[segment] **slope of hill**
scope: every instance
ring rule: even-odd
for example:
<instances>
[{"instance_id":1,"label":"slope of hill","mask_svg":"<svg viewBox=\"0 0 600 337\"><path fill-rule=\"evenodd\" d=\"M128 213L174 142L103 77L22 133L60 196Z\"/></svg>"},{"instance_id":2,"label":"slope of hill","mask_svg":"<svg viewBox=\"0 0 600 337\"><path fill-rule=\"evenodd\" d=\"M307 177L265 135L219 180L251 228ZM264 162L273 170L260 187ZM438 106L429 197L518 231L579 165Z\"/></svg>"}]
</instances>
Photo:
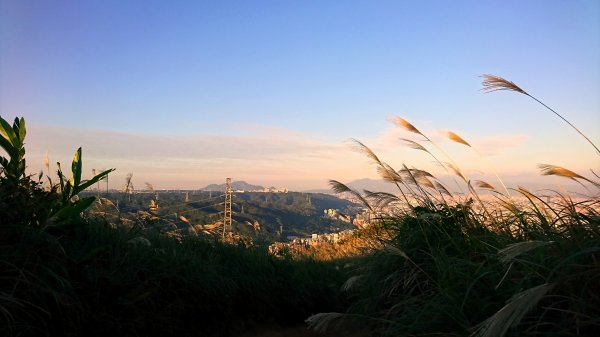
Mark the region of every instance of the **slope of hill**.
<instances>
[{"instance_id":1,"label":"slope of hill","mask_svg":"<svg viewBox=\"0 0 600 337\"><path fill-rule=\"evenodd\" d=\"M233 194L232 214L234 230L252 236L260 236L268 240L284 239L289 236L309 236L314 233L328 233L353 228L352 224L325 215L324 210L334 209L343 214L353 216L362 209L349 201L325 194L292 192L284 193L243 192ZM174 225L182 229L186 229L189 225L181 219L182 215L189 223L206 225L220 222L223 217L224 192L199 191L189 192L168 192L132 194L118 193L102 193L102 197L110 200L114 206L102 206L96 205L92 208L100 214L114 213L114 217L120 216L147 226L169 227ZM144 220L139 220L139 214L151 212L150 207L151 202L158 206L152 213L155 220L150 224L144 224ZM260 230L255 230L254 223L259 225Z\"/></svg>"},{"instance_id":2,"label":"slope of hill","mask_svg":"<svg viewBox=\"0 0 600 337\"><path fill-rule=\"evenodd\" d=\"M258 221L263 231L272 234L282 231L281 236L308 236L313 233L319 233L336 232L341 230L353 228L352 224L324 216L324 209L336 209L345 214L354 215L359 209L355 204L331 195L291 192L289 193L237 193L234 198L233 215L234 220L241 224Z\"/></svg>"}]
</instances>

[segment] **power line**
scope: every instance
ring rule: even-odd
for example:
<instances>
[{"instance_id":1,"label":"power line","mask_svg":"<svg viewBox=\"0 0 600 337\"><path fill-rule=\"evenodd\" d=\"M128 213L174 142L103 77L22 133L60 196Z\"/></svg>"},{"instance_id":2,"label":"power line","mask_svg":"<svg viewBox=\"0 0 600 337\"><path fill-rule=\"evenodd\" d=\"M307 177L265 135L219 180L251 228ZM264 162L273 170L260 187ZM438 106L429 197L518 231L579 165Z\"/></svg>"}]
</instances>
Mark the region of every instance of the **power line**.
<instances>
[{"instance_id":1,"label":"power line","mask_svg":"<svg viewBox=\"0 0 600 337\"><path fill-rule=\"evenodd\" d=\"M162 209L169 209L183 205L187 205L195 203L205 202L210 200L219 198L221 196L214 196L214 197L198 200L186 202L182 202L174 204L170 204L161 208ZM125 207L117 209L121 212L123 212L135 210L140 210L140 207L132 206L128 207ZM105 198L106 199L110 200L111 199Z\"/></svg>"}]
</instances>

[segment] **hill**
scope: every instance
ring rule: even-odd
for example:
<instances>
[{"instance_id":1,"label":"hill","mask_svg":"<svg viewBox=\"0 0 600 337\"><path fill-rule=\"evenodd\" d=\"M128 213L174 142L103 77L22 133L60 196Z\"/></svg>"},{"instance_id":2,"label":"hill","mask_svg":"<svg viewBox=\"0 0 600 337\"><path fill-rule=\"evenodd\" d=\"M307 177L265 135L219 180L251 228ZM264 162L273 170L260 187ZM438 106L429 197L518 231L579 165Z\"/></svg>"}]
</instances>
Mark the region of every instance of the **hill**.
<instances>
[{"instance_id":1,"label":"hill","mask_svg":"<svg viewBox=\"0 0 600 337\"><path fill-rule=\"evenodd\" d=\"M232 187L234 190L253 191L263 190L264 188L263 186L250 184L244 181L234 181L236 182L232 182ZM222 192L225 191L226 184L222 183L224 184L210 184L200 190L204 191L218 191Z\"/></svg>"},{"instance_id":2,"label":"hill","mask_svg":"<svg viewBox=\"0 0 600 337\"><path fill-rule=\"evenodd\" d=\"M344 200L332 195L313 193L290 192L286 193L266 192L233 193L232 203L233 230L252 236L259 236L270 241L284 239L290 236L309 236L314 233L329 233L354 228L352 224L325 215L324 210L335 209L341 214L353 216L363 209L348 200ZM109 213L145 226L156 226L160 228L170 228L174 225L183 230L190 226L180 218L182 216L192 224L208 225L220 222L223 216L223 192L206 191L170 192L161 191L156 193L125 194L121 192L103 193L102 197L110 200L116 206L94 206L93 210L102 214ZM140 218L140 214L150 213L154 215L146 219L153 219L150 223ZM152 203L158 206L153 212L148 205ZM255 223L261 228L258 232L254 227ZM85 195L94 193L84 192Z\"/></svg>"},{"instance_id":3,"label":"hill","mask_svg":"<svg viewBox=\"0 0 600 337\"><path fill-rule=\"evenodd\" d=\"M329 209L338 209L342 214L355 215L359 209L356 205L346 200L340 199L332 195L294 192L286 193L238 193L234 195L233 219L240 224L251 223L258 221L262 229L268 233L274 234L281 230L281 237L294 236L308 236L313 233L321 233L336 232L354 227L350 223L324 216L324 210Z\"/></svg>"}]
</instances>

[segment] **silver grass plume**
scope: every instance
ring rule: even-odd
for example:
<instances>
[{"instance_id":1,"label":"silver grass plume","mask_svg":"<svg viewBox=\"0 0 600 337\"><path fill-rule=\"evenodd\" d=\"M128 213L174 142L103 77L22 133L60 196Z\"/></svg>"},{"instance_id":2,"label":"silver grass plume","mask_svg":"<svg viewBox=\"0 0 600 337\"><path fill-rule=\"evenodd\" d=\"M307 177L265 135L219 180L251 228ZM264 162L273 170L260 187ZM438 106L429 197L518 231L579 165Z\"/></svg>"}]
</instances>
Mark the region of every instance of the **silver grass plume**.
<instances>
[{"instance_id":1,"label":"silver grass plume","mask_svg":"<svg viewBox=\"0 0 600 337\"><path fill-rule=\"evenodd\" d=\"M367 200L358 192L352 189L346 185L338 181L334 180L329 180L329 186L330 184L332 190L337 194L348 193L355 197L366 207L371 211L373 211L372 207L371 206Z\"/></svg>"},{"instance_id":2,"label":"silver grass plume","mask_svg":"<svg viewBox=\"0 0 600 337\"><path fill-rule=\"evenodd\" d=\"M488 74L482 75L483 79L482 83L483 87L482 90L487 93L504 90L512 91L520 93L525 95L533 99L552 112L560 118L570 126L590 143L595 149L598 155L600 155L600 150L591 140L569 121L557 112L533 96L522 89L514 83L503 78L499 76Z\"/></svg>"},{"instance_id":3,"label":"silver grass plume","mask_svg":"<svg viewBox=\"0 0 600 337\"><path fill-rule=\"evenodd\" d=\"M522 254L534 249L552 244L555 241L543 241L535 240L533 241L520 242L513 244L509 245L506 247L498 251L500 258L500 262L507 263L511 261L516 257Z\"/></svg>"},{"instance_id":4,"label":"silver grass plume","mask_svg":"<svg viewBox=\"0 0 600 337\"><path fill-rule=\"evenodd\" d=\"M541 170L543 175L551 175L563 177L571 179L575 181L579 179L586 181L592 184L597 187L600 187L600 183L591 180L563 167L547 164L539 164L538 166Z\"/></svg>"},{"instance_id":5,"label":"silver grass plume","mask_svg":"<svg viewBox=\"0 0 600 337\"><path fill-rule=\"evenodd\" d=\"M538 303L555 285L546 283L541 285L531 288L517 294L510 299L507 304L493 315L478 325L475 331L470 335L476 337L503 337L510 328L518 324L521 320L531 309L535 307Z\"/></svg>"}]
</instances>

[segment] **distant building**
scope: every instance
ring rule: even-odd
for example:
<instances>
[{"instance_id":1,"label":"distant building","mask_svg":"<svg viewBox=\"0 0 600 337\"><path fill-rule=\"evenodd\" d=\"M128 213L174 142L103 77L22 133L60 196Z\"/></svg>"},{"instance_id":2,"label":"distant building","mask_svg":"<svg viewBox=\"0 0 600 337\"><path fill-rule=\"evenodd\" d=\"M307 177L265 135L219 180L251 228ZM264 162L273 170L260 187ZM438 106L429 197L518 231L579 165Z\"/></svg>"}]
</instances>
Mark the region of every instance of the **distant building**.
<instances>
[{"instance_id":1,"label":"distant building","mask_svg":"<svg viewBox=\"0 0 600 337\"><path fill-rule=\"evenodd\" d=\"M256 192L273 193L288 193L288 189L284 187L285 188L273 187L274 186L266 188L265 188Z\"/></svg>"}]
</instances>

